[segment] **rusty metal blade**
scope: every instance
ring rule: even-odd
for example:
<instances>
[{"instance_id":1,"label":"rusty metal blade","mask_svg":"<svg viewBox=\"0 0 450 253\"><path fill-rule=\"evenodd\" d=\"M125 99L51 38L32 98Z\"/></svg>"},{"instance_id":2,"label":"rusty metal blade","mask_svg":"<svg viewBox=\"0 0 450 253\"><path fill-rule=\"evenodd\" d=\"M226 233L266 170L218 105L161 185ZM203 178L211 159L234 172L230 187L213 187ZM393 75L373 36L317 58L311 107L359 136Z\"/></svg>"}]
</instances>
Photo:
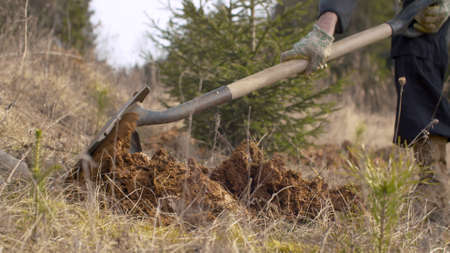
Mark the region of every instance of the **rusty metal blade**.
<instances>
[{"instance_id":1,"label":"rusty metal blade","mask_svg":"<svg viewBox=\"0 0 450 253\"><path fill-rule=\"evenodd\" d=\"M105 125L97 135L95 139L92 141L87 150L88 155L92 155L96 149L102 142L106 137L106 136L110 134L116 124L120 121L122 117L134 104L138 102L142 102L146 98L150 91L150 87L146 86L136 93L135 93L133 97L122 106L119 110Z\"/></svg>"}]
</instances>

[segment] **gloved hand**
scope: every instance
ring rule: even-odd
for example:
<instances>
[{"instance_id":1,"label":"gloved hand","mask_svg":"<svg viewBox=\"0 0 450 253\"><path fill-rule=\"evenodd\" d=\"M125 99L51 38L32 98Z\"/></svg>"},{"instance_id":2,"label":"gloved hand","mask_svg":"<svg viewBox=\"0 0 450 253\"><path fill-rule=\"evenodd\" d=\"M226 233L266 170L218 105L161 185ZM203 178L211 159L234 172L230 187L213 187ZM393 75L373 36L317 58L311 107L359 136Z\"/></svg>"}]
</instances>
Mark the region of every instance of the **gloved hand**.
<instances>
[{"instance_id":1,"label":"gloved hand","mask_svg":"<svg viewBox=\"0 0 450 253\"><path fill-rule=\"evenodd\" d=\"M301 59L310 60L305 73L310 73L320 68L326 68L326 61L331 52L331 45L334 41L334 37L330 35L321 29L318 25L314 25L312 31L303 38L298 42L294 44L293 49L286 51L281 54L281 62L286 61L294 59Z\"/></svg>"},{"instance_id":2,"label":"gloved hand","mask_svg":"<svg viewBox=\"0 0 450 253\"><path fill-rule=\"evenodd\" d=\"M439 3L428 7L417 15L414 19L418 22L414 24L414 28L419 31L428 34L437 33L448 18L449 14L450 4L450 0L440 0Z\"/></svg>"}]
</instances>

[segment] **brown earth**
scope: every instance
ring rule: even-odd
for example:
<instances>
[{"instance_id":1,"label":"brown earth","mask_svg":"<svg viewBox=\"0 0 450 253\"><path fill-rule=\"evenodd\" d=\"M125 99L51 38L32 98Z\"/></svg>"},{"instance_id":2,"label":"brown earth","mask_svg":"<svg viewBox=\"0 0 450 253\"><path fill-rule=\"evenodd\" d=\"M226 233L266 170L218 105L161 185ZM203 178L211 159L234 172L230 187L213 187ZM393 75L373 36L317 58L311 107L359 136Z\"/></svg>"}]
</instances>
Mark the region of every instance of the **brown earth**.
<instances>
[{"instance_id":1,"label":"brown earth","mask_svg":"<svg viewBox=\"0 0 450 253\"><path fill-rule=\"evenodd\" d=\"M293 218L302 219L315 217L326 204L326 200L330 200L335 210L344 211L348 208L351 208L351 204L347 205L346 203L353 203L356 199L355 195L348 186L333 190L328 189L327 185L322 179L316 178L310 181L303 179L300 172L286 169L284 162L280 156L276 155L270 160L265 160L263 153L255 143L243 143L234 151L229 159L225 161L211 173L211 179L220 183L238 199L242 200L250 207L254 210L269 212L270 214L283 215Z\"/></svg>"},{"instance_id":2,"label":"brown earth","mask_svg":"<svg viewBox=\"0 0 450 253\"><path fill-rule=\"evenodd\" d=\"M151 159L143 153L128 153L131 134L136 125L137 114L125 114L114 134L109 135L93 155L96 166L91 166L89 178L120 203L121 208L128 213L154 217L163 223L173 222L175 217L189 223L196 224L203 222L210 222L223 213L229 211L240 211L254 215L261 214L277 217L282 216L299 220L315 217L328 201L337 210L345 211L354 206L356 196L348 186L331 191L323 180L317 178L310 181L302 179L301 173L286 169L282 157L276 155L270 160L266 160L263 153L255 143L244 142L233 152L231 156L215 169L209 169L198 165L196 161L191 159L187 165L177 161L164 150L157 151ZM78 180L82 179L86 176L82 173Z\"/></svg>"}]
</instances>

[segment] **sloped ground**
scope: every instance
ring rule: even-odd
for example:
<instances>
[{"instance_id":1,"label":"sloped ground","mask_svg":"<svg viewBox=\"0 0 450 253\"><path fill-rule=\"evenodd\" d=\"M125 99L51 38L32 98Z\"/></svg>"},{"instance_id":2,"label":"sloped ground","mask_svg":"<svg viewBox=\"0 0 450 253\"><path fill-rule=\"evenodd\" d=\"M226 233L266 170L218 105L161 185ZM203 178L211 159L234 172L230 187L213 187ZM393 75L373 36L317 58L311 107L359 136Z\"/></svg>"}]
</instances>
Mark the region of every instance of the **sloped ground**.
<instances>
[{"instance_id":1,"label":"sloped ground","mask_svg":"<svg viewBox=\"0 0 450 253\"><path fill-rule=\"evenodd\" d=\"M89 176L98 188L94 189L93 196L82 201L71 201L69 194L75 185L62 183L67 172L79 158L78 154L84 149L102 124L137 89L130 84L141 84L139 72L131 82L128 75L123 75L122 80L104 64L49 45L54 45L52 38L37 38L33 37L46 32L30 31L28 55L23 57L23 31L18 29L19 37L1 36L0 59L0 148L18 158L24 158L31 169L38 161L35 152L35 129L43 129L40 158L42 172L51 170L55 164L62 169L50 175L38 186L34 180L15 180L0 185L0 252L287 252L372 252L377 242L372 234L377 231L366 211L347 216L336 212L335 221L324 215L309 221L317 212L317 207L327 204L323 212L327 214L332 201L335 209L344 210L351 205L340 201L340 195L354 197L349 188L342 188L338 191L329 190L343 185L342 181L335 181L336 173L326 174L341 168L340 154L347 155L340 145L338 137L353 139L354 126L346 125L326 137L326 146L304 149L297 160L278 157L267 160L255 145L246 143L236 149L230 157L219 157L206 168L193 160L183 163L158 148L166 147L170 139L178 139L178 145L169 147L187 157L191 154L198 159L211 156L207 151L192 152L191 143L171 133L159 142L147 141L147 149L153 149L151 158L143 154L127 154L126 149L127 141L117 142L116 153L113 148L97 155L98 166L92 167ZM409 214L401 217L401 224L395 229L391 250L401 252L444 252L450 236L448 229ZM161 94L153 92L145 103L156 103ZM181 223L202 224L194 229L177 226ZM285 168L302 168L302 174ZM345 120L338 116L339 122L358 122ZM16 21L17 26L23 27L23 21ZM307 219L307 223L291 221ZM8 176L12 168L3 172ZM217 179L220 174L229 176ZM155 104L145 106L155 109ZM317 179L316 174L327 181ZM349 130L345 136L342 130ZM104 198L104 191L110 199Z\"/></svg>"},{"instance_id":2,"label":"sloped ground","mask_svg":"<svg viewBox=\"0 0 450 253\"><path fill-rule=\"evenodd\" d=\"M347 216L337 213L335 220L320 217L312 220L320 207L325 207L323 213L328 213L331 202L336 210L346 210L354 196L349 188L339 188L343 183L333 183L333 191L329 183L333 178L325 173L344 166L346 151L344 147L336 144L302 150L300 160L288 160L280 155L267 160L256 145L244 143L217 166L203 167L193 160L183 163L178 161L162 150L153 152L151 157L140 153L128 154L128 135L134 127L135 116L129 115L128 125L120 128L119 135L126 137L107 140L103 150L94 156L98 166L93 166L88 175L98 188L91 200L71 201L65 190L66 186L73 189L73 184L63 184L57 175L51 175L37 205L32 194L34 187L33 182L26 182L22 185L9 184L0 191L0 212L3 218L0 224L0 247L9 252L125 252L135 251L208 252L258 251L265 252L318 252L322 248L326 252L332 252L336 249L351 252L355 247L363 252L370 252L374 243L372 234L376 229L365 215ZM42 159L70 157L75 160L77 152L86 145L95 124L95 112L82 111L60 121L45 117L48 113L32 113L45 126L43 146ZM428 252L442 246L448 239L448 232L441 232L436 225L414 221L402 221L394 248L406 252ZM33 146L33 134L25 134L32 123L27 121L25 113L32 104L37 111L46 107L25 95L17 105L2 124L3 135L13 137L15 141L0 140L8 152L14 147L19 147L18 153ZM9 93L14 84L7 82L6 89L1 91L2 104L13 100ZM57 153L53 151L53 140L64 142L73 152L66 150ZM315 165L319 174L324 180L307 175L307 170ZM53 132L60 125L68 128L71 134ZM181 223L196 225L194 230L176 226ZM176 133L159 142L161 146L167 145ZM107 205L103 196L104 191L113 201L113 205ZM302 167L302 174L286 169L292 167ZM75 131L79 125L71 123L87 121L80 130ZM403 237L402 231L408 231L408 237ZM70 111L65 106L61 111ZM81 182L86 174L81 173ZM65 89L58 89L58 95Z\"/></svg>"},{"instance_id":3,"label":"sloped ground","mask_svg":"<svg viewBox=\"0 0 450 253\"><path fill-rule=\"evenodd\" d=\"M93 166L90 171L90 177L92 181L102 184L107 193L119 199L121 206L125 212L148 216L157 218L163 224L171 223L171 217L181 217L187 222L193 224L214 221L221 213L229 211L238 211L254 215L262 213L271 217L283 216L292 219L303 220L315 217L326 204L326 200L330 201L335 210L345 211L355 207L357 198L349 187L342 187L331 191L322 179L316 178L309 181L302 178L301 173L286 169L281 157L277 156L270 160L266 160L262 152L255 143L242 143L219 167L210 169L198 165L195 160L190 160L187 165L177 161L164 150L157 151L151 159L143 153L128 153L131 134L136 125L137 115L130 112L124 116L119 125L116 136L112 134L108 136L92 157L98 166Z\"/></svg>"}]
</instances>

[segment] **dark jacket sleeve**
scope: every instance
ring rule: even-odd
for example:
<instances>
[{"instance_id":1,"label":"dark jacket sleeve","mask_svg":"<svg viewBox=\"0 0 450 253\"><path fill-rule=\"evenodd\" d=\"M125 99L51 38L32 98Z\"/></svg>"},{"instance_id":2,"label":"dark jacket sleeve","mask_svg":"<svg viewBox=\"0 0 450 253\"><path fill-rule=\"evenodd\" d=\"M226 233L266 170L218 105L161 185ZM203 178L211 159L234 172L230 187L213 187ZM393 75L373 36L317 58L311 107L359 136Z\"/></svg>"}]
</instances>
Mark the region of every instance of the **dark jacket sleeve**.
<instances>
[{"instance_id":1,"label":"dark jacket sleeve","mask_svg":"<svg viewBox=\"0 0 450 253\"><path fill-rule=\"evenodd\" d=\"M338 23L336 27L336 33L343 33L349 25L350 19L352 12L356 5L356 0L320 0L319 7L319 11L320 15L321 15L326 12L333 12L337 14L338 16Z\"/></svg>"}]
</instances>

